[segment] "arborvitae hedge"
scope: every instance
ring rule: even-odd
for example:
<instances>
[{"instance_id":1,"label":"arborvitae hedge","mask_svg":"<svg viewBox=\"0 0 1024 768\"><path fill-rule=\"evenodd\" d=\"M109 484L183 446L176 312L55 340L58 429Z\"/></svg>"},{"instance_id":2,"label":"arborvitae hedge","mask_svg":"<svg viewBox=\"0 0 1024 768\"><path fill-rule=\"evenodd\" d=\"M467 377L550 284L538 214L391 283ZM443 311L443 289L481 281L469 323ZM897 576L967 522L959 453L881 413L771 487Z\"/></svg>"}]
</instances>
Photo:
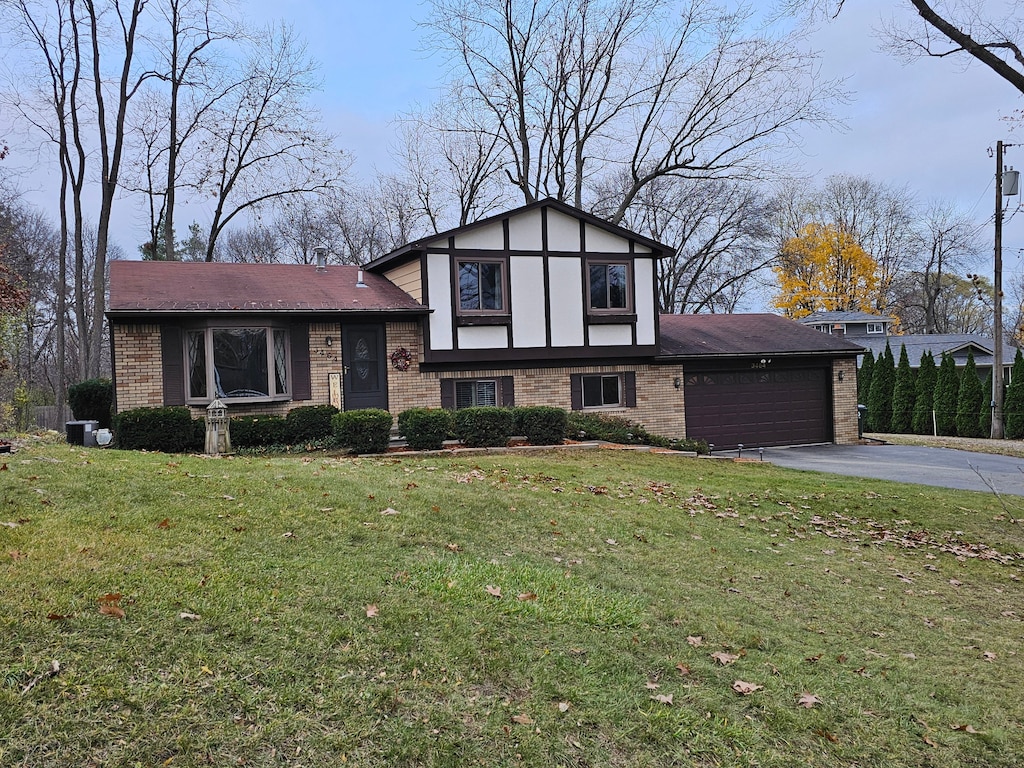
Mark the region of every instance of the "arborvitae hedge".
<instances>
[{"instance_id":1,"label":"arborvitae hedge","mask_svg":"<svg viewBox=\"0 0 1024 768\"><path fill-rule=\"evenodd\" d=\"M912 425L912 431L917 434L932 434L934 426L932 416L933 400L937 377L937 372L932 354L929 350L922 355L920 362L916 380L916 392Z\"/></svg>"},{"instance_id":2,"label":"arborvitae hedge","mask_svg":"<svg viewBox=\"0 0 1024 768\"><path fill-rule=\"evenodd\" d=\"M981 437L991 437L992 405L991 394L993 390L993 378L992 371L990 370L983 385L982 392L982 398L979 416L979 431Z\"/></svg>"},{"instance_id":3,"label":"arborvitae hedge","mask_svg":"<svg viewBox=\"0 0 1024 768\"><path fill-rule=\"evenodd\" d=\"M864 357L858 370L858 403L866 405L868 403L871 381L875 362L872 350L868 349Z\"/></svg>"},{"instance_id":4,"label":"arborvitae hedge","mask_svg":"<svg viewBox=\"0 0 1024 768\"><path fill-rule=\"evenodd\" d=\"M961 374L957 400L956 419L956 426L957 434L962 437L980 437L979 430L979 414L983 395L981 382L978 377L973 355L969 350L966 364Z\"/></svg>"},{"instance_id":5,"label":"arborvitae hedge","mask_svg":"<svg viewBox=\"0 0 1024 768\"><path fill-rule=\"evenodd\" d=\"M890 432L892 424L893 394L895 383L895 367L892 352L887 342L885 351L880 355L874 366L868 401L868 421L872 432Z\"/></svg>"},{"instance_id":6,"label":"arborvitae hedge","mask_svg":"<svg viewBox=\"0 0 1024 768\"><path fill-rule=\"evenodd\" d=\"M896 371L893 398L891 426L891 431L895 433L909 433L911 429L915 399L914 375L910 365L905 345L901 345L901 351L899 363Z\"/></svg>"},{"instance_id":7,"label":"arborvitae hedge","mask_svg":"<svg viewBox=\"0 0 1024 768\"><path fill-rule=\"evenodd\" d=\"M956 424L957 402L959 386L959 375L953 357L947 353L943 353L938 370L933 402L938 435L956 435Z\"/></svg>"},{"instance_id":8,"label":"arborvitae hedge","mask_svg":"<svg viewBox=\"0 0 1024 768\"><path fill-rule=\"evenodd\" d=\"M1011 373L1011 379L1004 400L1004 434L1007 439L1024 439L1024 355L1019 348L1016 353Z\"/></svg>"}]
</instances>

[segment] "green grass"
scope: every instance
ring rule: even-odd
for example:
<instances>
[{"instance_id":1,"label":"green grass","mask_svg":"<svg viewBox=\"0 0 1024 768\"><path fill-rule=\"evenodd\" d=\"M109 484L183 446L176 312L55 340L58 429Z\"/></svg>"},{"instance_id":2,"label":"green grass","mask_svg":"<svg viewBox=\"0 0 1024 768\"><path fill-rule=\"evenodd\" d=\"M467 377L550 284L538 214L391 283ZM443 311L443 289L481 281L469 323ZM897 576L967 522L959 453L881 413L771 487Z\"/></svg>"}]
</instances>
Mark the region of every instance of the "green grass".
<instances>
[{"instance_id":1,"label":"green grass","mask_svg":"<svg viewBox=\"0 0 1024 768\"><path fill-rule=\"evenodd\" d=\"M218 459L94 450L52 444L30 447L6 458L0 479L0 766L336 766L943 766L1016 766L1024 753L1022 532L992 496L796 472L769 466L612 451L451 458L353 459L322 456ZM124 620L101 614L101 597L118 592ZM764 686L746 697L731 690L736 679ZM821 700L813 709L797 706L804 692ZM721 650L739 658L724 666L710 655Z\"/></svg>"}]
</instances>

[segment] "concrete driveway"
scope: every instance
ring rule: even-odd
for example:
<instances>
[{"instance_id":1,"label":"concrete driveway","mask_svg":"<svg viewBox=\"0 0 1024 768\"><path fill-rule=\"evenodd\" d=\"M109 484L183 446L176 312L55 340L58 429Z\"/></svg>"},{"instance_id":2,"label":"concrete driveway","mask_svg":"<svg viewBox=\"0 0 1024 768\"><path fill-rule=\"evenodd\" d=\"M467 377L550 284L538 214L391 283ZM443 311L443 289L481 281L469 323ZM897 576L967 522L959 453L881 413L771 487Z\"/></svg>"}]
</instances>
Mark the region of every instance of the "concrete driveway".
<instances>
[{"instance_id":1,"label":"concrete driveway","mask_svg":"<svg viewBox=\"0 0 1024 768\"><path fill-rule=\"evenodd\" d=\"M955 489L991 492L987 482L1001 494L1024 496L1024 459L1020 458L942 448L882 444L849 446L823 445L764 449L763 460L788 468L913 483Z\"/></svg>"}]
</instances>

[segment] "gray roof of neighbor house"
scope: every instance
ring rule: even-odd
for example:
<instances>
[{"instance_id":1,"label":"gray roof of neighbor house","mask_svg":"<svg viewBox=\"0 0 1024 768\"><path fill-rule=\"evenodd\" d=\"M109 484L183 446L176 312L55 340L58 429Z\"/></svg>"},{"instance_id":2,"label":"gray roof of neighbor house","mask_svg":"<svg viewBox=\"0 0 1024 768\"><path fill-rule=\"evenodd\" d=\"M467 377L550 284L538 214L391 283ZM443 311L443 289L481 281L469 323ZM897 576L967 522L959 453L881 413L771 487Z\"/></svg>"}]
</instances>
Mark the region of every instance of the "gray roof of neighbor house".
<instances>
[{"instance_id":1,"label":"gray roof of neighbor house","mask_svg":"<svg viewBox=\"0 0 1024 768\"><path fill-rule=\"evenodd\" d=\"M842 323L863 323L876 322L893 323L893 318L872 313L856 311L819 311L803 317L797 321L803 324Z\"/></svg>"},{"instance_id":2,"label":"gray roof of neighbor house","mask_svg":"<svg viewBox=\"0 0 1024 768\"><path fill-rule=\"evenodd\" d=\"M288 313L293 314L367 312L395 314L426 314L429 310L385 278L366 272L362 275L364 286L357 286L359 267L344 265L331 265L320 271L314 265L141 261L111 261L110 266L110 297L108 315L113 317L142 315L232 313Z\"/></svg>"},{"instance_id":3,"label":"gray roof of neighbor house","mask_svg":"<svg viewBox=\"0 0 1024 768\"><path fill-rule=\"evenodd\" d=\"M942 352L950 352L961 362L965 361L968 349L973 352L976 366L992 366L993 360L994 342L992 338L975 334L910 334L898 336L858 338L858 342L872 351L874 358L884 351L887 341L898 364L901 346L906 346L909 363L913 369L919 367L921 356L927 351L932 351L937 366ZM1003 363L1007 366L1012 365L1017 349L1004 343L1003 350Z\"/></svg>"},{"instance_id":4,"label":"gray roof of neighbor house","mask_svg":"<svg viewBox=\"0 0 1024 768\"><path fill-rule=\"evenodd\" d=\"M676 357L724 357L806 355L839 356L853 356L865 351L860 345L832 335L823 333L782 316L771 314L730 314L684 315L664 314L660 316L661 355Z\"/></svg>"}]
</instances>

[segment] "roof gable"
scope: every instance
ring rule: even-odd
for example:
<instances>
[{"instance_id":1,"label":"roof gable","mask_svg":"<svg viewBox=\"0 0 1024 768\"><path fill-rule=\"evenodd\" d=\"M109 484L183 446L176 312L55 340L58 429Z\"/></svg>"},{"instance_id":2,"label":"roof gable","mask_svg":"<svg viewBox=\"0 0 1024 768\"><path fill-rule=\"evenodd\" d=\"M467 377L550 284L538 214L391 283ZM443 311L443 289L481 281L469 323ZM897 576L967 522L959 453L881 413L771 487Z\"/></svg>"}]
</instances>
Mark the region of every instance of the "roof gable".
<instances>
[{"instance_id":1,"label":"roof gable","mask_svg":"<svg viewBox=\"0 0 1024 768\"><path fill-rule=\"evenodd\" d=\"M582 244L589 251L641 254L656 258L671 254L675 249L552 198L542 200L444 232L422 238L366 264L367 270L383 270L404 262L429 248L446 248L453 239L458 249L503 250L506 246L513 251L540 251L544 246L541 238L542 216L547 216L548 251L580 252Z\"/></svg>"}]
</instances>

